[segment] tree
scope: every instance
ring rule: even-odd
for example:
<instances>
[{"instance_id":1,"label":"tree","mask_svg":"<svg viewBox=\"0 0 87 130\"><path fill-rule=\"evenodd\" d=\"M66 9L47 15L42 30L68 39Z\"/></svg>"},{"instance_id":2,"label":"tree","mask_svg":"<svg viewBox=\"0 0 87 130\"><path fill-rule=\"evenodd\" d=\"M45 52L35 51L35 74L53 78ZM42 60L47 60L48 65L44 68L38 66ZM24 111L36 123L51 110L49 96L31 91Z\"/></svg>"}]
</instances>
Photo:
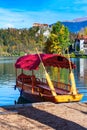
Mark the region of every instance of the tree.
<instances>
[{"instance_id":1,"label":"tree","mask_svg":"<svg viewBox=\"0 0 87 130\"><path fill-rule=\"evenodd\" d=\"M87 35L87 27L83 28L79 31L80 36L81 35Z\"/></svg>"},{"instance_id":2,"label":"tree","mask_svg":"<svg viewBox=\"0 0 87 130\"><path fill-rule=\"evenodd\" d=\"M61 48L59 40L57 36L57 35L52 33L50 36L49 40L51 44L50 43L49 48L50 52L55 53L61 53Z\"/></svg>"},{"instance_id":3,"label":"tree","mask_svg":"<svg viewBox=\"0 0 87 130\"><path fill-rule=\"evenodd\" d=\"M64 26L64 25L59 22L58 22L52 26L52 30L49 38L45 44L46 45L45 48L46 51L46 46L49 51L50 49L50 53L56 53L63 54L69 45L69 33L68 28ZM48 43L48 41L50 42L49 46L47 45Z\"/></svg>"}]
</instances>

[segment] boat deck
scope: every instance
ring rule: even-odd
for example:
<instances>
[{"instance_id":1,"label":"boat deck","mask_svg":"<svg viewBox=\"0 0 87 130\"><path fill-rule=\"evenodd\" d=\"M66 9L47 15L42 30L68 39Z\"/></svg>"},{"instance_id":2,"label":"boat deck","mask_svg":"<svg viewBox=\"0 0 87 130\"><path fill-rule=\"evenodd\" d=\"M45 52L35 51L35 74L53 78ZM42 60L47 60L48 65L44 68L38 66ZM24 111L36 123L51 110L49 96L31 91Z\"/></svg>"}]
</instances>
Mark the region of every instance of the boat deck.
<instances>
[{"instance_id":1,"label":"boat deck","mask_svg":"<svg viewBox=\"0 0 87 130\"><path fill-rule=\"evenodd\" d=\"M53 90L51 90L48 84L46 79L44 78L42 78L42 82L40 79L36 78L34 80L33 86L34 84L34 90L44 94L49 94L49 95L53 92L51 91L55 91ZM61 83L61 82L52 81L52 82L54 86L54 87L56 94L60 95L64 95L69 94L71 86L70 84ZM18 77L17 82L18 80L18 85L19 87L21 83L21 87L23 84L23 88L25 88L27 90L31 89L32 85L32 80L31 76L27 76L23 74L19 76ZM31 84L31 88L30 86Z\"/></svg>"},{"instance_id":2,"label":"boat deck","mask_svg":"<svg viewBox=\"0 0 87 130\"><path fill-rule=\"evenodd\" d=\"M38 84L37 87L43 91L45 90L46 91L50 91L48 92L54 91L50 89L48 85L44 84L45 85L41 84ZM60 88L55 87L55 92L58 94L62 95L63 94L64 95L70 93L68 92L70 91L64 90Z\"/></svg>"}]
</instances>

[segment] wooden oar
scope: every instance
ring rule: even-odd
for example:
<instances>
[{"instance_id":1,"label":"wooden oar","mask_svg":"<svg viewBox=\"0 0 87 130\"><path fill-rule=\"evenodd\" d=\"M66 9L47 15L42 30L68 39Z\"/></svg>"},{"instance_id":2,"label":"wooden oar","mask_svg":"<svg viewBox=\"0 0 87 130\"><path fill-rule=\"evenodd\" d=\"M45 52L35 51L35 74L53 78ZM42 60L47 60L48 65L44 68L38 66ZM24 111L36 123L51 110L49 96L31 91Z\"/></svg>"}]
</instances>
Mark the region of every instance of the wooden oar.
<instances>
[{"instance_id":1,"label":"wooden oar","mask_svg":"<svg viewBox=\"0 0 87 130\"><path fill-rule=\"evenodd\" d=\"M37 53L38 55L44 69L47 81L51 91L52 95L55 96L57 95L54 87L49 75L47 72L45 67L43 63L40 55L37 48L36 47Z\"/></svg>"},{"instance_id":2,"label":"wooden oar","mask_svg":"<svg viewBox=\"0 0 87 130\"><path fill-rule=\"evenodd\" d=\"M71 87L71 92L73 95L76 95L77 94L77 90L76 90L76 83L75 83L75 78L74 78L74 75L72 71L71 61L70 60L69 52L68 52L69 66L70 66L70 79L71 79L71 84L72 84L72 87ZM68 51L68 50L67 50Z\"/></svg>"}]
</instances>

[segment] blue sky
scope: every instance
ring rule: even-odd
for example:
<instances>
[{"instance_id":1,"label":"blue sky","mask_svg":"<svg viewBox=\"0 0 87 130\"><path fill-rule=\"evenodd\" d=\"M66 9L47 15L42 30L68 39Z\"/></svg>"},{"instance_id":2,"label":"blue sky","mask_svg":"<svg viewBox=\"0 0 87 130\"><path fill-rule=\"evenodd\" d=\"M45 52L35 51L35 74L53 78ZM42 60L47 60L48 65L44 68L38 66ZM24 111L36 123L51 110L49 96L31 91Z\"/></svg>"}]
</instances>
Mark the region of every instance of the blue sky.
<instances>
[{"instance_id":1,"label":"blue sky","mask_svg":"<svg viewBox=\"0 0 87 130\"><path fill-rule=\"evenodd\" d=\"M39 0L0 0L0 28L6 28L10 27L19 28L28 28L32 26L34 22L45 23L50 24L54 23L58 21L64 21L69 20L69 21L74 19L83 17L87 17L87 0L41 0L43 1Z\"/></svg>"}]
</instances>

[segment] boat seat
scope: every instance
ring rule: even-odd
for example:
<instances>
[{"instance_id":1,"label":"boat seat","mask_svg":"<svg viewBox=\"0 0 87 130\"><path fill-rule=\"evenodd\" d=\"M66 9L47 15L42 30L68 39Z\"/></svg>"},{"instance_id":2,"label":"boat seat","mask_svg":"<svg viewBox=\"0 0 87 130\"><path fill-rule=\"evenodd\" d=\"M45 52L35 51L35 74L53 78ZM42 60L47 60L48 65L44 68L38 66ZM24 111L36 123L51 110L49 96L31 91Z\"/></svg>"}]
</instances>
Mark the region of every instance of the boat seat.
<instances>
[{"instance_id":1,"label":"boat seat","mask_svg":"<svg viewBox=\"0 0 87 130\"><path fill-rule=\"evenodd\" d=\"M31 79L31 76L30 75L26 75L22 73L22 75L21 73L18 77L18 80L26 83L33 81Z\"/></svg>"},{"instance_id":2,"label":"boat seat","mask_svg":"<svg viewBox=\"0 0 87 130\"><path fill-rule=\"evenodd\" d=\"M36 85L41 83L39 82L41 82L39 78L35 78L37 77L34 75L32 75L31 78L32 82L33 80L34 86L38 86Z\"/></svg>"}]
</instances>

